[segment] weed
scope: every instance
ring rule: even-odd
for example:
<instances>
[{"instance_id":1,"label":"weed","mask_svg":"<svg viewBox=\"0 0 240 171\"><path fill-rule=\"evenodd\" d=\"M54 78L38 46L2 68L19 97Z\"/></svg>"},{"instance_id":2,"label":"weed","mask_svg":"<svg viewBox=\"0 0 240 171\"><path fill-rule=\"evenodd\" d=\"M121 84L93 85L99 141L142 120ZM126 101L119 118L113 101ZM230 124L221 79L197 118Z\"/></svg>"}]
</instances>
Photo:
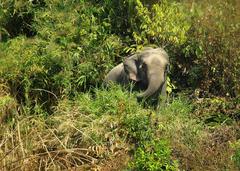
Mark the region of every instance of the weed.
<instances>
[{"instance_id":1,"label":"weed","mask_svg":"<svg viewBox=\"0 0 240 171\"><path fill-rule=\"evenodd\" d=\"M134 155L134 160L130 165L131 169L135 170L144 171L144 170L149 171L173 171L178 170L177 163L177 161L172 160L171 157L171 152L170 148L168 144L165 140L154 140L156 141L151 141L147 142L140 147L137 148Z\"/></svg>"}]
</instances>

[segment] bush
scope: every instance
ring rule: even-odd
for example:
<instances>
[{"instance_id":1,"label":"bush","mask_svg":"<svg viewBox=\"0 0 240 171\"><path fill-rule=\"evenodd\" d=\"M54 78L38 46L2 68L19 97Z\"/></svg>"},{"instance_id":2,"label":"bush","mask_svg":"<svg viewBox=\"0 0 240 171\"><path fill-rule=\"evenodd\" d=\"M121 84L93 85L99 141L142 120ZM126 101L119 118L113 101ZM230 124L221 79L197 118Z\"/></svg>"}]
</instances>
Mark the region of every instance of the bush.
<instances>
[{"instance_id":1,"label":"bush","mask_svg":"<svg viewBox=\"0 0 240 171\"><path fill-rule=\"evenodd\" d=\"M120 89L120 86L113 85L107 90L96 89L94 97L89 96L89 94L84 94L77 96L77 100L81 109L85 112L94 114L97 116L104 117L104 115L108 115L113 116L119 118L119 124L121 129L119 130L123 136L127 136L130 142L134 143L138 145L147 140L149 140L153 137L152 122L151 123L152 118L151 115L147 115L146 113L150 113L150 111L146 110L140 108L140 106L137 102L136 97L130 94L130 96L127 92Z\"/></svg>"},{"instance_id":2,"label":"bush","mask_svg":"<svg viewBox=\"0 0 240 171\"><path fill-rule=\"evenodd\" d=\"M191 115L193 108L193 107L190 103L190 102L186 97L182 96L179 97L174 99L169 105L165 107L160 109L157 116L156 115L157 120L159 123L156 128L158 133L157 133L159 137L164 137L167 139L171 139L171 144L174 148L175 144L181 144L188 147L190 149L192 149L196 147L200 134L203 130L203 125L200 120L197 119L199 118L195 118Z\"/></svg>"},{"instance_id":3,"label":"bush","mask_svg":"<svg viewBox=\"0 0 240 171\"><path fill-rule=\"evenodd\" d=\"M13 95L17 97L18 101L31 107L37 104L41 105L49 111L52 105L56 103L57 98L75 95L77 91L86 91L95 86L100 85L107 71L112 67L119 50L121 42L119 38L108 31L109 24L106 22L102 23L99 15L101 14L101 7L94 7L84 2L67 2L63 4L56 1L46 1L40 8L33 4L27 5L31 1L24 3L22 8L19 7L19 15L25 15L25 9L30 11L34 16L34 23L27 23L37 31L36 35L30 39L24 36L18 35L23 33L18 33L16 38L10 39L5 43L1 43L0 75L10 88ZM11 9L9 12L4 2L4 14L11 16ZM13 11L18 7L13 4ZM6 17L1 18L7 21ZM16 3L12 1L7 1L11 3ZM64 14L68 11L68 15Z\"/></svg>"},{"instance_id":4,"label":"bush","mask_svg":"<svg viewBox=\"0 0 240 171\"><path fill-rule=\"evenodd\" d=\"M131 169L141 171L173 171L178 170L178 167L177 162L171 159L171 152L170 147L169 147L167 142L163 140L154 141L150 141L146 143L140 147L137 148L134 155L134 160L130 165Z\"/></svg>"},{"instance_id":5,"label":"bush","mask_svg":"<svg viewBox=\"0 0 240 171\"><path fill-rule=\"evenodd\" d=\"M134 113L134 111L141 111L141 109L139 109L139 106L135 97L131 94L130 94L125 90L120 87L122 86L117 85L113 85L107 89L102 88L104 89L99 88L94 89L93 95L87 94L80 94L77 98L77 100L84 111L90 111L96 115L100 116L104 114L115 115L125 115Z\"/></svg>"},{"instance_id":6,"label":"bush","mask_svg":"<svg viewBox=\"0 0 240 171\"><path fill-rule=\"evenodd\" d=\"M178 169L171 157L172 155L179 160L180 168L186 170L232 170L234 161L238 165L238 148L234 148L234 155L228 144L237 140L239 129L239 78L239 27L239 1L234 0L222 1L218 0L208 1L139 0L74 0L70 1L48 0L5 0L0 2L0 120L11 121L0 124L0 135L1 143L0 148L1 167L10 170L18 167L27 170L36 168L42 170L54 170L71 169L80 165L80 170L87 165L86 171L104 164L109 168L101 170L114 170L108 162L117 164L119 159L123 159L121 164L125 166L131 150L137 148L132 168L143 169L147 163L146 169L155 170L159 168L172 170ZM113 86L106 89L101 88L102 81L109 70L122 61L122 57L130 55L146 46L156 47L163 46L169 54L171 62L170 80L174 83L167 88L171 91L175 84L178 91L187 88L189 93L196 92L192 97L197 97L194 106L186 98L176 97L157 111L150 109L143 109L137 102L135 96L117 86ZM212 98L213 95L226 96ZM162 156L159 160L154 155ZM164 143L166 138L170 143ZM163 140L157 141L160 136ZM207 99L201 97L211 97Z\"/></svg>"},{"instance_id":7,"label":"bush","mask_svg":"<svg viewBox=\"0 0 240 171\"><path fill-rule=\"evenodd\" d=\"M34 11L38 8L44 6L44 1L42 0L31 1L25 0L13 1L15 0L6 0L0 2L0 42L2 41L6 41L10 38L12 38L16 37L20 35L24 35L28 37L32 37L36 35L36 31L34 27L32 27L32 25L34 21Z\"/></svg>"},{"instance_id":8,"label":"bush","mask_svg":"<svg viewBox=\"0 0 240 171\"><path fill-rule=\"evenodd\" d=\"M235 166L239 169L240 169L240 142L238 139L236 142L231 144L232 148L234 149L234 153L232 157L232 159L234 162Z\"/></svg>"},{"instance_id":9,"label":"bush","mask_svg":"<svg viewBox=\"0 0 240 171\"><path fill-rule=\"evenodd\" d=\"M237 37L239 28L239 16L237 11L239 11L239 4L235 0L231 0L223 2L218 0L213 1L200 1L196 3L192 3L191 10L194 14L191 23L191 28L187 35L188 39L183 47L183 56L176 60L179 64L174 69L176 73L182 73L178 70L185 70L182 75L176 74L176 78L178 77L182 79L184 75L188 77L185 81L187 85L195 88L199 88L203 91L199 96L209 96L209 94L236 97L239 91L239 80L236 76L240 74L239 69L240 62L238 57L240 52L238 48L239 40Z\"/></svg>"},{"instance_id":10,"label":"bush","mask_svg":"<svg viewBox=\"0 0 240 171\"><path fill-rule=\"evenodd\" d=\"M152 139L154 134L151 120L151 115L147 115L147 113L143 113L140 111L136 111L134 112L129 114L123 117L122 118L122 126L127 133L127 136L130 141L131 142L136 144L137 146L143 143Z\"/></svg>"},{"instance_id":11,"label":"bush","mask_svg":"<svg viewBox=\"0 0 240 171\"><path fill-rule=\"evenodd\" d=\"M236 150L236 151L233 157L233 159L235 163L235 164L240 170L240 148L239 148L237 149Z\"/></svg>"},{"instance_id":12,"label":"bush","mask_svg":"<svg viewBox=\"0 0 240 171\"><path fill-rule=\"evenodd\" d=\"M13 116L17 114L17 105L14 99L15 98L13 98L8 95L2 96L0 94L0 123L3 124L3 122L11 119L11 117L13 118L17 116Z\"/></svg>"},{"instance_id":13,"label":"bush","mask_svg":"<svg viewBox=\"0 0 240 171\"><path fill-rule=\"evenodd\" d=\"M56 44L52 42L48 42L38 39L29 40L24 37L19 37L8 42L7 43L7 47L3 52L3 56L0 60L2 65L0 67L0 74L4 81L7 82L11 90L13 96L17 97L20 103L23 103L30 107L32 105L39 103L41 104L46 103L45 108L46 106L50 107L53 100L56 101L57 96L61 94L62 89L66 89L68 85L67 72L63 70L65 61L63 53L60 49ZM65 77L61 76L65 75Z\"/></svg>"}]
</instances>

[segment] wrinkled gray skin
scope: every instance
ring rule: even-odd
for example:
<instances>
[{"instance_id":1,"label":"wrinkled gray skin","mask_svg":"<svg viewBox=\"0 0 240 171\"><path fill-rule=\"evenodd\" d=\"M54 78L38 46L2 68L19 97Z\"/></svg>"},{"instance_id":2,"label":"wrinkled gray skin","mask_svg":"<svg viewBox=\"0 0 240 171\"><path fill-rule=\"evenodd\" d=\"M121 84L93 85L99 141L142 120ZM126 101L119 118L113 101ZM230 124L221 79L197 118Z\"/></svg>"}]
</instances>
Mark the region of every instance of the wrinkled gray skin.
<instances>
[{"instance_id":1,"label":"wrinkled gray skin","mask_svg":"<svg viewBox=\"0 0 240 171\"><path fill-rule=\"evenodd\" d=\"M124 62L118 65L111 70L107 75L105 81L108 82L112 81L118 83L122 85L126 85L133 81L138 89L145 90L145 91L137 96L139 100L146 99L150 97L158 101L159 94L165 97L166 93L166 84L167 72L169 64L169 58L167 53L161 48L155 48L157 49L150 48L146 48L141 52L136 54L129 57L124 60Z\"/></svg>"}]
</instances>

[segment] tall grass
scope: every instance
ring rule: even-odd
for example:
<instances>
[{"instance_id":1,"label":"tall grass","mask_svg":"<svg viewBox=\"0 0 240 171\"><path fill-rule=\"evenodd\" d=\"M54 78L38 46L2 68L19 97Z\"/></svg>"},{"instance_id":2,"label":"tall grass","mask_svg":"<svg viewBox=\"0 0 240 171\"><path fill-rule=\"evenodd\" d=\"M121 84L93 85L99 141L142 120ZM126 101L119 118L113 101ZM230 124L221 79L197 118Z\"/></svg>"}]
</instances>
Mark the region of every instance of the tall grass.
<instances>
[{"instance_id":1,"label":"tall grass","mask_svg":"<svg viewBox=\"0 0 240 171\"><path fill-rule=\"evenodd\" d=\"M171 170L177 169L184 170L236 170L239 165L239 74L239 1L234 0L222 1L218 0L190 1L154 0L150 1L132 0L77 1L39 0L35 1L21 0L5 0L0 2L0 168L4 170L66 170L78 168L84 170L96 169L103 170L117 170L142 168L142 164L147 163L145 170L155 170L159 167ZM102 88L102 81L109 70L122 61L124 57L132 54L145 46L163 46L169 54L171 62L171 72L167 80L171 80L168 89L179 94L172 94L166 105L161 106L159 110L152 110L137 103L135 93L130 93L116 85L106 89ZM182 96L179 92L186 88L191 96Z\"/></svg>"}]
</instances>

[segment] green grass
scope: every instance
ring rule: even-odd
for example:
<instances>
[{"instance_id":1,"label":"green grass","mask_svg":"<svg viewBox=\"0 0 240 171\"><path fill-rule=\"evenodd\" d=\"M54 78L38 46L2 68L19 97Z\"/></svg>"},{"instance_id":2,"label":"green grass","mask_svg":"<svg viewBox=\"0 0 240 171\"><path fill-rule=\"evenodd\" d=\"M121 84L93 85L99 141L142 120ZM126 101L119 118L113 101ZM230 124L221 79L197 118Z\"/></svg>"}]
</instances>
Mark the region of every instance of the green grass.
<instances>
[{"instance_id":1,"label":"green grass","mask_svg":"<svg viewBox=\"0 0 240 171\"><path fill-rule=\"evenodd\" d=\"M126 1L112 0L95 1L77 0L72 1L44 0L33 1L25 0L5 0L0 2L0 168L4 170L69 170L73 169L88 170L94 169L105 170L137 170L141 169L150 170L200 170L236 170L239 166L239 70L239 42L237 38L239 31L239 13L240 1L232 0L224 1L216 0L190 1L186 0L180 1L165 0L161 1L125 0ZM167 104L161 105L156 111L147 105L137 103L135 92L130 92L119 86L113 85L107 88L102 87L103 80L106 74L125 57L133 54L145 46L155 47L164 46L170 57L171 69L169 76L168 91L172 93L167 100Z\"/></svg>"},{"instance_id":2,"label":"green grass","mask_svg":"<svg viewBox=\"0 0 240 171\"><path fill-rule=\"evenodd\" d=\"M130 94L119 86L113 86L106 89L95 89L93 93L81 93L75 98L71 100L68 99L60 100L53 110L53 114L50 117L45 115L38 109L39 115L34 115L27 113L18 117L13 117L12 123L5 123L1 125L1 138L4 143L1 147L2 152L0 156L1 160L0 165L7 169L12 169L16 167L38 169L69 169L74 166L78 165L82 167L93 168L101 167L104 164L116 163L118 156L122 157L117 164L116 168L126 169L129 167L134 170L138 170L144 165L145 170L158 170L157 168L164 170L191 169L233 169L238 160L238 150L233 155L229 142L236 142L237 129L237 125L220 125L216 128L211 128L206 125L200 120L192 117L193 105L184 97L180 97L175 99L165 106L157 111L150 109L145 109L136 102L135 94ZM233 160L229 159L234 155ZM202 162L207 162L207 164L202 164ZM132 158L131 162L128 158Z\"/></svg>"}]
</instances>

